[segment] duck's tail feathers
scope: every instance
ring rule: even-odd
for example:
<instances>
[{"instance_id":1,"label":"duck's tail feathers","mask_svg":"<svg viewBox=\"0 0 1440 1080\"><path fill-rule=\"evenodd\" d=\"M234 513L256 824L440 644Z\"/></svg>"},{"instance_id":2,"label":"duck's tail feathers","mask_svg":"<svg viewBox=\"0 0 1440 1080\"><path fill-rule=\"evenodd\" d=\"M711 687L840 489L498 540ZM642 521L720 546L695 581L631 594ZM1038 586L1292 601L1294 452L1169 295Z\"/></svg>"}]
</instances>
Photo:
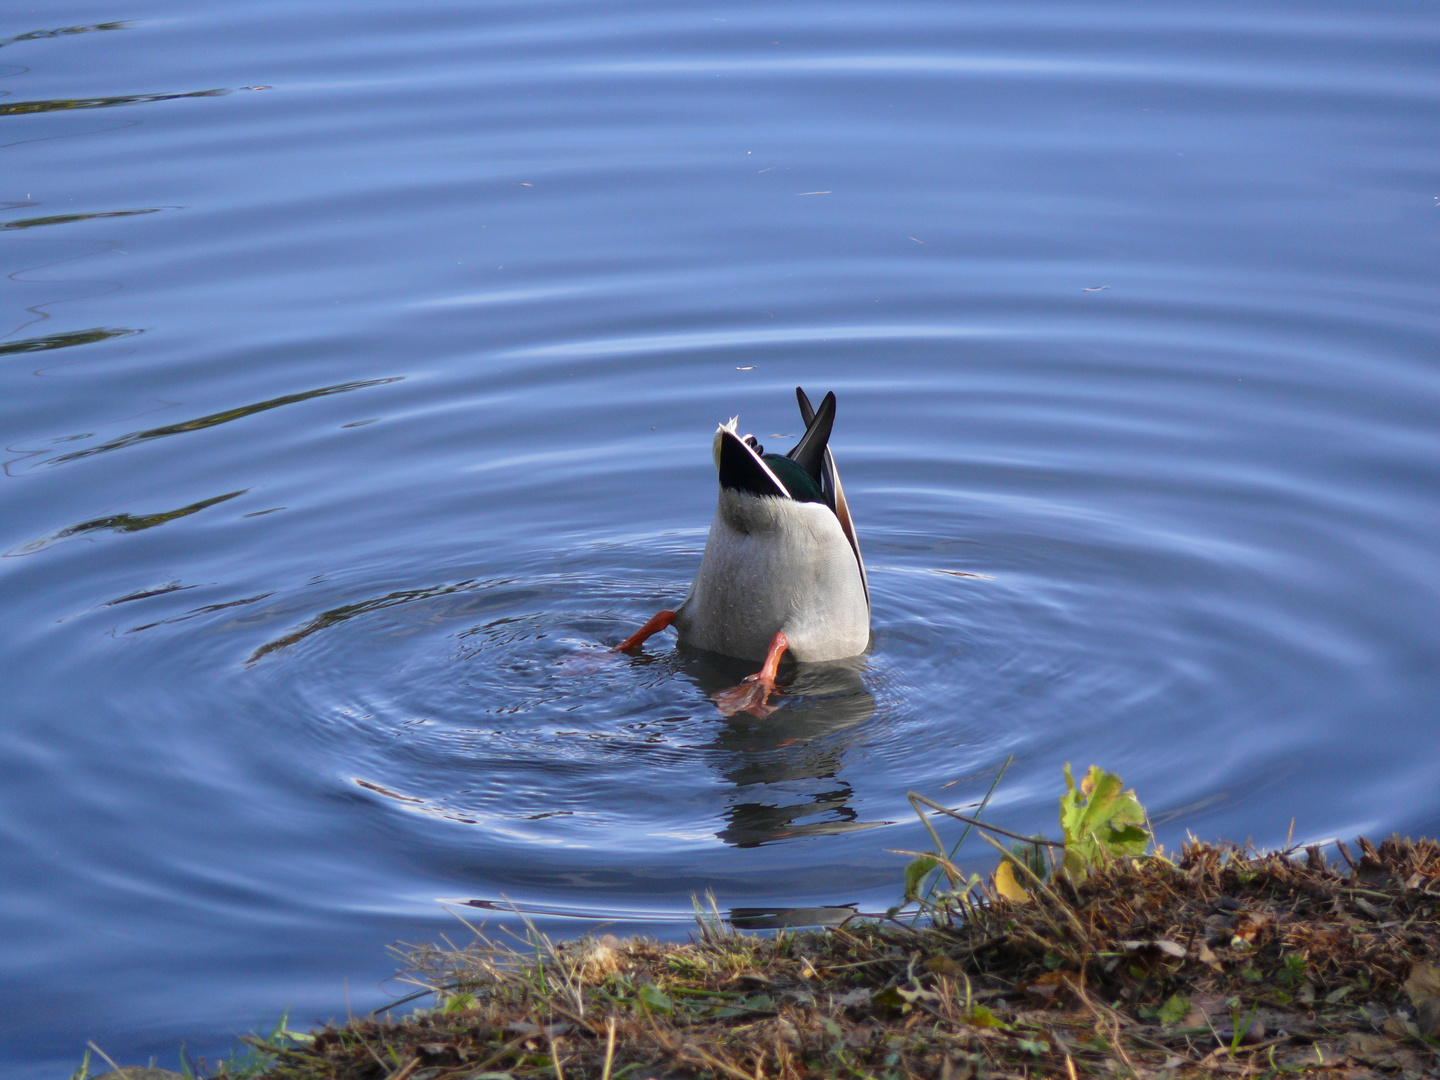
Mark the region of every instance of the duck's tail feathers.
<instances>
[{"instance_id":1,"label":"duck's tail feathers","mask_svg":"<svg viewBox=\"0 0 1440 1080\"><path fill-rule=\"evenodd\" d=\"M791 494L785 485L749 444L739 438L733 420L730 425L721 425L715 434L714 447L720 487L748 492L763 497L791 498Z\"/></svg>"},{"instance_id":2,"label":"duck's tail feathers","mask_svg":"<svg viewBox=\"0 0 1440 1080\"><path fill-rule=\"evenodd\" d=\"M855 527L828 442L835 411L835 394L829 391L817 412L802 388L797 386L796 393L802 420L806 425L806 433L788 456L805 466L820 482L828 503L835 514L856 558L868 606L869 602L868 579ZM819 448L821 460L819 473L812 471L799 456L803 452L809 454L811 435L820 429L817 418L822 419L824 436L814 443Z\"/></svg>"},{"instance_id":3,"label":"duck's tail feathers","mask_svg":"<svg viewBox=\"0 0 1440 1080\"><path fill-rule=\"evenodd\" d=\"M833 392L826 394L818 411L809 407L810 403L801 388L797 387L797 397L806 426L804 434L786 456L806 471L818 485L822 484L824 458L835 417L836 400Z\"/></svg>"}]
</instances>

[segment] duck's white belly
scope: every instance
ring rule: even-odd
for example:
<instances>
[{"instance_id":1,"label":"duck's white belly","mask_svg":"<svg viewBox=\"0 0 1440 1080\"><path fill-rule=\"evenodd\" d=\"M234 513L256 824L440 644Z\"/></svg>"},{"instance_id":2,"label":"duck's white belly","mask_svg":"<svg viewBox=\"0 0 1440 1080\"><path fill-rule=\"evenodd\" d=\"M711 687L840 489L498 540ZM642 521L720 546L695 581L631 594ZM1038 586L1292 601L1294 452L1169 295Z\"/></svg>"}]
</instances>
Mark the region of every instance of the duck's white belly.
<instances>
[{"instance_id":1,"label":"duck's white belly","mask_svg":"<svg viewBox=\"0 0 1440 1080\"><path fill-rule=\"evenodd\" d=\"M774 633L784 630L794 659L804 662L825 661L856 655L868 648L870 633L869 607L856 557L833 512L821 504L762 497L722 489L699 572L674 622L681 640L696 647L746 659L764 659Z\"/></svg>"}]
</instances>

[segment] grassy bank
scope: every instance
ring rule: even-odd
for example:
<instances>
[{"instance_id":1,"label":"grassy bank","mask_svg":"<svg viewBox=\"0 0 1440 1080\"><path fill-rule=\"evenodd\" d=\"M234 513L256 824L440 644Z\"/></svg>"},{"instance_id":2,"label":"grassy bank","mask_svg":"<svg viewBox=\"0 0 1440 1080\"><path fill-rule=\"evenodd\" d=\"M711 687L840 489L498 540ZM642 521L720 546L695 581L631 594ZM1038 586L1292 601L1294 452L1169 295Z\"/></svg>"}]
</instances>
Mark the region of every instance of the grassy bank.
<instances>
[{"instance_id":1,"label":"grassy bank","mask_svg":"<svg viewBox=\"0 0 1440 1080\"><path fill-rule=\"evenodd\" d=\"M270 1080L456 1080L480 1077L877 1077L1239 1075L1423 1075L1440 1067L1440 845L1391 840L1332 867L1317 848L1297 859L1196 843L1173 860L1116 861L1073 887L1062 878L1022 903L993 893L952 925L913 927L886 920L760 940L711 925L686 946L606 939L553 945L536 934L523 952L482 940L463 950L419 949L411 956L415 974L434 987L439 1006L403 1019L370 1018L316 1032L308 1043L275 1052Z\"/></svg>"},{"instance_id":2,"label":"grassy bank","mask_svg":"<svg viewBox=\"0 0 1440 1080\"><path fill-rule=\"evenodd\" d=\"M388 1014L260 1043L267 1080L466 1080L685 1077L960 1077L1440 1076L1440 844L1392 840L1264 854L1196 842L1169 856L1135 840L1138 803L1096 771L1061 803L1065 842L1014 845L989 880L964 876L942 849L912 862L906 883L916 921L902 915L762 938L735 933L715 916L701 921L694 941L680 945L608 938L555 944L532 930L527 942L504 944L478 937L467 949L416 947L407 961L430 1006L403 1017Z\"/></svg>"}]
</instances>

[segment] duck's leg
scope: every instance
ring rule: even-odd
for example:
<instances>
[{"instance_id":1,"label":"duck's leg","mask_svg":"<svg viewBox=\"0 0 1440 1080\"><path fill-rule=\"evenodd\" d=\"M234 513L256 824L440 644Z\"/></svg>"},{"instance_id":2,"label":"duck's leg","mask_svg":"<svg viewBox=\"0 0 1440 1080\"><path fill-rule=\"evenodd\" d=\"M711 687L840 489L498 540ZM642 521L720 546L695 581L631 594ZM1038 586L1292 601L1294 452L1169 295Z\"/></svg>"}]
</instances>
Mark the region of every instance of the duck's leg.
<instances>
[{"instance_id":1,"label":"duck's leg","mask_svg":"<svg viewBox=\"0 0 1440 1080\"><path fill-rule=\"evenodd\" d=\"M615 651L629 651L638 647L652 635L670 626L676 617L677 612L670 610L662 610L645 623L637 632L615 647Z\"/></svg>"},{"instance_id":2,"label":"duck's leg","mask_svg":"<svg viewBox=\"0 0 1440 1080\"><path fill-rule=\"evenodd\" d=\"M764 665L759 673L747 677L739 686L714 694L713 699L722 714L729 717L742 710L762 718L774 712L777 708L767 705L768 696L776 690L775 681L780 660L789 646L788 638L783 631L778 631L772 638Z\"/></svg>"}]
</instances>

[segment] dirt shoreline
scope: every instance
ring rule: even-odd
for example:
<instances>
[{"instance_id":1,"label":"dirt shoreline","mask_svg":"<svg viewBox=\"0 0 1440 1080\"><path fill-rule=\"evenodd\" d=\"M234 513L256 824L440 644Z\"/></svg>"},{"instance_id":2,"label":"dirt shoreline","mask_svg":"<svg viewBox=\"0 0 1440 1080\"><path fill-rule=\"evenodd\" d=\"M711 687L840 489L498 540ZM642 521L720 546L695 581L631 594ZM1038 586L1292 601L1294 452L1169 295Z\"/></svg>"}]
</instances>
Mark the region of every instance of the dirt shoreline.
<instances>
[{"instance_id":1,"label":"dirt shoreline","mask_svg":"<svg viewBox=\"0 0 1440 1080\"><path fill-rule=\"evenodd\" d=\"M1440 1076L1440 843L1392 838L1377 847L1361 839L1358 856L1343 845L1287 853L1260 854L1229 845L1189 844L1173 860L1151 856L1120 860L1096 870L1078 888L1062 875L1021 903L984 888L949 925L915 926L888 919L758 939L710 920L687 945L591 938L556 945L536 934L527 953L481 939L465 950L413 949L410 975L435 993L435 1008L361 1019L292 1039L252 1040L269 1057L265 1080L431 1080L725 1077L765 1080L793 1077L1078 1077L1319 1076L1335 1078Z\"/></svg>"}]
</instances>

